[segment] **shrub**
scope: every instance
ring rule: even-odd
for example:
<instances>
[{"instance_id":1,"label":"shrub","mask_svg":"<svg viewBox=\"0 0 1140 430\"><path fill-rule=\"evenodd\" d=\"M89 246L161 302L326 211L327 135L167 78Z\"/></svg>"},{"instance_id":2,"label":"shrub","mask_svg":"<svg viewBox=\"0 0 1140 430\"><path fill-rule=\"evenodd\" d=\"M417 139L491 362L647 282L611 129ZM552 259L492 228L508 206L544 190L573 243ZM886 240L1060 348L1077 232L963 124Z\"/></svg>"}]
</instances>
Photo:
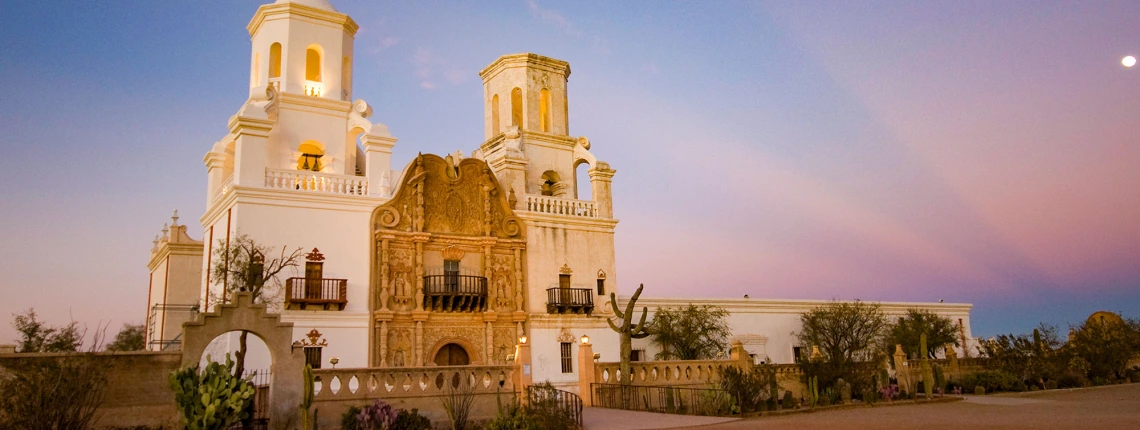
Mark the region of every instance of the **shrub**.
<instances>
[{"instance_id":1,"label":"shrub","mask_svg":"<svg viewBox=\"0 0 1140 430\"><path fill-rule=\"evenodd\" d=\"M782 401L782 408L786 410L795 409L797 408L796 401L792 394L793 393L789 390L785 392Z\"/></svg>"},{"instance_id":2,"label":"shrub","mask_svg":"<svg viewBox=\"0 0 1140 430\"><path fill-rule=\"evenodd\" d=\"M709 390L703 390L698 393L698 403L696 411L698 415L715 416L721 416L733 414L737 409L736 401L732 396L718 389L711 389ZM775 410L775 407L769 409Z\"/></svg>"},{"instance_id":3,"label":"shrub","mask_svg":"<svg viewBox=\"0 0 1140 430\"><path fill-rule=\"evenodd\" d=\"M736 398L742 414L757 411L760 402L767 400L770 393L766 388L770 388L769 379L775 376L759 367L745 371L735 366L727 366L720 370L718 380L719 388Z\"/></svg>"},{"instance_id":4,"label":"shrub","mask_svg":"<svg viewBox=\"0 0 1140 430\"><path fill-rule=\"evenodd\" d=\"M105 396L107 384L106 369L98 359L90 355L74 353L60 358L50 357L29 359L15 364L6 364L9 375L0 372L0 429L81 429L88 428Z\"/></svg>"},{"instance_id":5,"label":"shrub","mask_svg":"<svg viewBox=\"0 0 1140 430\"><path fill-rule=\"evenodd\" d=\"M983 371L962 377L962 385L967 387L974 386L983 386L987 392L1006 391L1024 391L1025 387L1024 383L1014 376L1004 371Z\"/></svg>"},{"instance_id":6,"label":"shrub","mask_svg":"<svg viewBox=\"0 0 1140 430\"><path fill-rule=\"evenodd\" d=\"M360 406L349 406L347 411L340 415L340 426L341 430L360 430L360 423L356 420L356 416L360 414Z\"/></svg>"},{"instance_id":7,"label":"shrub","mask_svg":"<svg viewBox=\"0 0 1140 430\"><path fill-rule=\"evenodd\" d=\"M426 417L419 414L418 409L414 408L410 410L400 409L397 415L393 428L404 430L430 430L432 427L431 421Z\"/></svg>"},{"instance_id":8,"label":"shrub","mask_svg":"<svg viewBox=\"0 0 1140 430\"><path fill-rule=\"evenodd\" d=\"M526 414L532 417L541 429L552 430L568 430L574 428L575 423L570 410L561 408L555 395L557 391L550 382L533 386L533 390L539 391L531 397L525 410Z\"/></svg>"},{"instance_id":9,"label":"shrub","mask_svg":"<svg viewBox=\"0 0 1140 430\"><path fill-rule=\"evenodd\" d=\"M1046 389L1052 390L1057 389L1058 389L1058 382L1055 380L1051 380L1046 382Z\"/></svg>"},{"instance_id":10,"label":"shrub","mask_svg":"<svg viewBox=\"0 0 1140 430\"><path fill-rule=\"evenodd\" d=\"M1090 383L1085 377L1078 373L1069 371L1071 372L1065 372L1059 375L1055 381L1059 389L1060 388L1078 388L1086 386Z\"/></svg>"},{"instance_id":11,"label":"shrub","mask_svg":"<svg viewBox=\"0 0 1140 430\"><path fill-rule=\"evenodd\" d=\"M985 395L986 391L984 387L980 386L975 386L974 393L976 395Z\"/></svg>"},{"instance_id":12,"label":"shrub","mask_svg":"<svg viewBox=\"0 0 1140 430\"><path fill-rule=\"evenodd\" d=\"M502 411L494 418L486 423L484 428L487 430L541 430L542 428L535 418L517 405L512 405L506 411Z\"/></svg>"}]
</instances>

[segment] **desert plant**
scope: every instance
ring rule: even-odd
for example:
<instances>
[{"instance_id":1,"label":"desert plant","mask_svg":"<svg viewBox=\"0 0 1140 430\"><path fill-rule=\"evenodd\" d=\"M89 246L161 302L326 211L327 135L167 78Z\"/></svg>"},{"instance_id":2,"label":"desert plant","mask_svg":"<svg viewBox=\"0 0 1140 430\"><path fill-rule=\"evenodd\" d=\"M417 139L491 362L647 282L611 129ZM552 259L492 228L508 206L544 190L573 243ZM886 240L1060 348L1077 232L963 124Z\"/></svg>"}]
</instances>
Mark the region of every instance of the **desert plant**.
<instances>
[{"instance_id":1,"label":"desert plant","mask_svg":"<svg viewBox=\"0 0 1140 430\"><path fill-rule=\"evenodd\" d=\"M905 315L898 318L887 330L885 346L892 350L895 344L902 345L904 353L911 357L934 357L938 350L948 344L959 346L959 341L954 324L950 319L936 314L927 310L909 309ZM921 337L923 333L927 335L928 347L921 346Z\"/></svg>"},{"instance_id":2,"label":"desert plant","mask_svg":"<svg viewBox=\"0 0 1140 430\"><path fill-rule=\"evenodd\" d=\"M72 353L59 357L40 357L5 363L6 372L0 373L0 429L82 429L89 428L105 398L107 383L107 364L91 354Z\"/></svg>"},{"instance_id":3,"label":"desert plant","mask_svg":"<svg viewBox=\"0 0 1140 430\"><path fill-rule=\"evenodd\" d=\"M211 361L201 373L197 365L185 367L172 373L169 379L170 387L175 395L175 400L182 423L188 429L225 429L246 417L248 403L252 401L255 389L251 382L236 377L231 373L235 363L227 353L225 365Z\"/></svg>"},{"instance_id":4,"label":"desert plant","mask_svg":"<svg viewBox=\"0 0 1140 430\"><path fill-rule=\"evenodd\" d=\"M447 384L445 390L445 394L440 400L451 424L454 430L466 430L468 427L468 422L475 398L475 387L464 379L459 379L457 384Z\"/></svg>"},{"instance_id":5,"label":"desert plant","mask_svg":"<svg viewBox=\"0 0 1140 430\"><path fill-rule=\"evenodd\" d=\"M975 386L974 390L974 394L977 395L985 395L986 391L984 387L980 386Z\"/></svg>"},{"instance_id":6,"label":"desert plant","mask_svg":"<svg viewBox=\"0 0 1140 430\"><path fill-rule=\"evenodd\" d=\"M314 393L314 385L315 379L313 374L311 365L306 364L303 370L303 390L301 404L299 405L303 430L310 430L312 427L312 420L310 411Z\"/></svg>"},{"instance_id":7,"label":"desert plant","mask_svg":"<svg viewBox=\"0 0 1140 430\"><path fill-rule=\"evenodd\" d=\"M625 312L621 311L618 307L615 293L611 293L610 302L614 315L622 321L622 326L616 325L613 320L607 319L611 329L620 334L620 384L628 385L632 382L631 375L630 357L632 348L631 343L632 339L639 339L649 336L648 326L646 325L647 309L643 307L643 312L639 322L636 326L632 324L632 319L635 313L636 302L645 286L641 284L627 303ZM628 404L628 399L623 399L624 404Z\"/></svg>"},{"instance_id":8,"label":"desert plant","mask_svg":"<svg viewBox=\"0 0 1140 430\"><path fill-rule=\"evenodd\" d=\"M924 389L925 398L929 399L933 397L933 390L934 384L932 383L934 379L930 364L928 355L924 355L921 361L922 371L923 371ZM920 337L920 343L921 351L928 351L927 346L927 336L924 332Z\"/></svg>"},{"instance_id":9,"label":"desert plant","mask_svg":"<svg viewBox=\"0 0 1140 430\"><path fill-rule=\"evenodd\" d=\"M783 409L787 410L796 409L798 406L794 397L791 391L787 390L784 395L781 401L781 405Z\"/></svg>"},{"instance_id":10,"label":"desert plant","mask_svg":"<svg viewBox=\"0 0 1140 430\"><path fill-rule=\"evenodd\" d=\"M403 430L432 430L432 424L430 419L422 415L420 415L417 408L414 408L410 410L400 409L397 415L393 428Z\"/></svg>"},{"instance_id":11,"label":"desert plant","mask_svg":"<svg viewBox=\"0 0 1140 430\"><path fill-rule=\"evenodd\" d=\"M358 406L352 405L342 414L341 423L341 430L360 430L359 422L357 416L362 412L362 408Z\"/></svg>"},{"instance_id":12,"label":"desert plant","mask_svg":"<svg viewBox=\"0 0 1140 430\"><path fill-rule=\"evenodd\" d=\"M144 330L143 324L130 324L128 323L123 325L122 329L118 333L113 341L106 346L107 351L137 351L145 349Z\"/></svg>"},{"instance_id":13,"label":"desert plant","mask_svg":"<svg viewBox=\"0 0 1140 430\"><path fill-rule=\"evenodd\" d=\"M813 376L808 379L807 387L809 396L808 403L808 407L815 407L819 400L819 394L818 377Z\"/></svg>"},{"instance_id":14,"label":"desert plant","mask_svg":"<svg viewBox=\"0 0 1140 430\"><path fill-rule=\"evenodd\" d=\"M360 430L389 430L396 429L395 425L398 417L398 411L393 408L387 403L380 399L376 399L373 404L363 407L355 419Z\"/></svg>"},{"instance_id":15,"label":"desert plant","mask_svg":"<svg viewBox=\"0 0 1140 430\"><path fill-rule=\"evenodd\" d=\"M964 377L961 380L962 385L966 387L983 386L987 392L1008 391L1014 391L1020 386L1024 391L1024 383L1015 376L1003 371L991 371L978 372Z\"/></svg>"},{"instance_id":16,"label":"desert plant","mask_svg":"<svg viewBox=\"0 0 1140 430\"><path fill-rule=\"evenodd\" d=\"M749 369L742 369L736 366L727 366L719 370L717 379L719 388L733 396L740 407L741 413L747 413L756 411L760 402L767 400L770 393L764 389L768 384L770 374L759 368Z\"/></svg>"},{"instance_id":17,"label":"desert plant","mask_svg":"<svg viewBox=\"0 0 1140 430\"><path fill-rule=\"evenodd\" d=\"M1055 380L1051 380L1046 382L1046 389L1052 390L1057 389L1058 389L1059 383Z\"/></svg>"},{"instance_id":18,"label":"desert plant","mask_svg":"<svg viewBox=\"0 0 1140 430\"><path fill-rule=\"evenodd\" d=\"M487 422L484 426L484 430L541 430L542 428L532 415L528 414L524 408L520 407L516 404L512 404L505 409L499 411L495 418Z\"/></svg>"},{"instance_id":19,"label":"desert plant","mask_svg":"<svg viewBox=\"0 0 1140 430\"><path fill-rule=\"evenodd\" d=\"M671 308L657 308L649 331L653 333L652 342L660 347L661 351L655 355L655 359L672 360L693 360L714 358L718 352L725 350L732 332L727 322L728 312L722 308L708 305L700 306L691 304L687 307Z\"/></svg>"}]
</instances>

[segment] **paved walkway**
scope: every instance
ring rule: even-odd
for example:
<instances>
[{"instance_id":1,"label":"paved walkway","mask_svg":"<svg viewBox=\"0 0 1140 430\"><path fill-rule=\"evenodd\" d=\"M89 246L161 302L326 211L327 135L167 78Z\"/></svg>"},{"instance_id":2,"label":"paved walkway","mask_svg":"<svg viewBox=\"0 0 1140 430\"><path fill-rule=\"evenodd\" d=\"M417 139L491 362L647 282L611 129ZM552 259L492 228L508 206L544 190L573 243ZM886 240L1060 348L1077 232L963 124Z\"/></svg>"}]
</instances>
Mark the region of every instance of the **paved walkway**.
<instances>
[{"instance_id":1,"label":"paved walkway","mask_svg":"<svg viewBox=\"0 0 1140 430\"><path fill-rule=\"evenodd\" d=\"M849 409L816 413L754 418L707 426L713 429L781 428L793 429L816 428L839 429L895 428L954 429L973 428L1002 429L1039 428L1060 429L1079 428L1112 429L1140 429L1140 383L1073 390L1054 390L1026 393L983 396L967 396L965 401L932 404Z\"/></svg>"},{"instance_id":2,"label":"paved walkway","mask_svg":"<svg viewBox=\"0 0 1140 430\"><path fill-rule=\"evenodd\" d=\"M588 407L583 409L583 419L585 430L621 430L652 429L706 426L714 424L736 421L736 418L709 417L667 414L601 408L595 407Z\"/></svg>"}]
</instances>

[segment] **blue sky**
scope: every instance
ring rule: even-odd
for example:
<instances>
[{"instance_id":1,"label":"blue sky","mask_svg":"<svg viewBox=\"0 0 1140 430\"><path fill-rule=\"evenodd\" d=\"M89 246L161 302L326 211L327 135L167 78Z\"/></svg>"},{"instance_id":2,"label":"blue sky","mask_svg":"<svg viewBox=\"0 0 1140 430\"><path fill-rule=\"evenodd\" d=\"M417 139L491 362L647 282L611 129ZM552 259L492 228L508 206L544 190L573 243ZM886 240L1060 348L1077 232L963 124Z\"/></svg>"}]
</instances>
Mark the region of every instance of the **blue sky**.
<instances>
[{"instance_id":1,"label":"blue sky","mask_svg":"<svg viewBox=\"0 0 1140 430\"><path fill-rule=\"evenodd\" d=\"M358 22L354 90L399 139L393 165L401 165L418 152L445 153L476 148L483 135L480 70L503 53L533 52L569 61L570 134L590 137L596 155L618 170L614 185L619 274L623 289L645 282L646 295L973 302L974 334L1027 331L1040 320L1066 326L1101 308L1140 317L1140 72L1120 67L1121 56L1140 53L1140 4L1133 2L561 2L526 0L497 2L333 2ZM0 2L0 74L6 87L0 99L0 244L0 317L33 306L50 321L131 323L144 319L149 242L176 208L197 238L205 199L204 153L226 132L225 123L247 96L249 40L245 27L259 2ZM0 341L15 337L7 324L0 327Z\"/></svg>"}]
</instances>

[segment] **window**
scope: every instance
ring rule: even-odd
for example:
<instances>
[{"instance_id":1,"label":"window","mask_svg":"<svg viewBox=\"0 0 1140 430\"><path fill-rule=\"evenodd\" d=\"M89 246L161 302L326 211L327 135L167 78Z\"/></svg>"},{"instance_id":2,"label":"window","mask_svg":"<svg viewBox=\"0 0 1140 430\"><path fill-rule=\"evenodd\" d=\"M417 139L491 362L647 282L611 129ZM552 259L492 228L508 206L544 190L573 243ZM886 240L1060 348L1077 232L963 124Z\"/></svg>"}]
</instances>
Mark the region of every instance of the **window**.
<instances>
[{"instance_id":1,"label":"window","mask_svg":"<svg viewBox=\"0 0 1140 430\"><path fill-rule=\"evenodd\" d=\"M270 46L268 78L279 78L281 74L281 43L275 43Z\"/></svg>"},{"instance_id":2,"label":"window","mask_svg":"<svg viewBox=\"0 0 1140 430\"><path fill-rule=\"evenodd\" d=\"M540 92L540 107L539 105L540 129L544 132L551 132L550 105L550 99L549 90L544 88Z\"/></svg>"},{"instance_id":3,"label":"window","mask_svg":"<svg viewBox=\"0 0 1140 430\"><path fill-rule=\"evenodd\" d=\"M500 128L499 105L499 98L497 94L492 96L490 110L491 108L491 133L492 137L497 135L501 132Z\"/></svg>"},{"instance_id":4,"label":"window","mask_svg":"<svg viewBox=\"0 0 1140 430\"><path fill-rule=\"evenodd\" d=\"M321 55L317 49L311 48L306 49L306 80L317 82L322 81L321 70Z\"/></svg>"},{"instance_id":5,"label":"window","mask_svg":"<svg viewBox=\"0 0 1140 430\"><path fill-rule=\"evenodd\" d=\"M562 373L573 373L572 348L572 342L562 342L560 345L561 349L560 354L561 361Z\"/></svg>"},{"instance_id":6,"label":"window","mask_svg":"<svg viewBox=\"0 0 1140 430\"><path fill-rule=\"evenodd\" d=\"M322 347L318 346L307 346L303 348L306 362L306 364L310 365L313 369L320 369L321 365Z\"/></svg>"},{"instance_id":7,"label":"window","mask_svg":"<svg viewBox=\"0 0 1140 430\"><path fill-rule=\"evenodd\" d=\"M605 296L605 279L597 279L597 294L601 296Z\"/></svg>"},{"instance_id":8,"label":"window","mask_svg":"<svg viewBox=\"0 0 1140 430\"><path fill-rule=\"evenodd\" d=\"M541 177L542 181L540 192L541 195L546 196L558 196L562 194L561 192L564 187L560 185L560 178L557 172L548 169Z\"/></svg>"},{"instance_id":9,"label":"window","mask_svg":"<svg viewBox=\"0 0 1140 430\"><path fill-rule=\"evenodd\" d=\"M511 125L521 127L522 123L522 98L521 89L516 87L511 91L511 103L512 121Z\"/></svg>"},{"instance_id":10,"label":"window","mask_svg":"<svg viewBox=\"0 0 1140 430\"><path fill-rule=\"evenodd\" d=\"M630 360L635 362L644 361L645 353L644 349L633 349L630 353Z\"/></svg>"},{"instance_id":11,"label":"window","mask_svg":"<svg viewBox=\"0 0 1140 430\"><path fill-rule=\"evenodd\" d=\"M559 274L559 288L563 288L566 289L570 288L571 275L567 274Z\"/></svg>"},{"instance_id":12,"label":"window","mask_svg":"<svg viewBox=\"0 0 1140 430\"><path fill-rule=\"evenodd\" d=\"M445 288L449 291L457 291L459 282L460 260L444 260Z\"/></svg>"},{"instance_id":13,"label":"window","mask_svg":"<svg viewBox=\"0 0 1140 430\"><path fill-rule=\"evenodd\" d=\"M793 347L793 361L797 363L801 362L801 360L803 352L803 347L798 346L794 346L796 347Z\"/></svg>"}]
</instances>

